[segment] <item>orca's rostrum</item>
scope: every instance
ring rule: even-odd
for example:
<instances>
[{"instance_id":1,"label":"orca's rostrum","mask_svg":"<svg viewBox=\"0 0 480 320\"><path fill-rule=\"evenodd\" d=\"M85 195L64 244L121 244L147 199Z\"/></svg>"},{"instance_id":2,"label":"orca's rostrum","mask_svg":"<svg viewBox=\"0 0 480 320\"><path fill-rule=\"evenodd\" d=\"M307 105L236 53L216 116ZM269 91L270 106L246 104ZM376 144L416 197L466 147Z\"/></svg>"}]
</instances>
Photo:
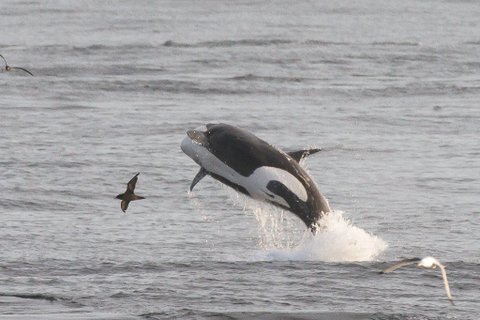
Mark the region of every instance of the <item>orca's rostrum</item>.
<instances>
[{"instance_id":1,"label":"orca's rostrum","mask_svg":"<svg viewBox=\"0 0 480 320\"><path fill-rule=\"evenodd\" d=\"M200 165L200 170L191 183L190 190L205 176L209 175L234 189L255 199L271 203L294 213L315 233L317 226L317 221L325 214L331 211L327 200L319 191L315 183L304 169L300 166L299 161L307 155L320 151L320 149L308 149L285 153L247 131L227 124L207 124L206 128L187 131L187 136L182 140L181 147L182 151Z\"/></svg>"}]
</instances>

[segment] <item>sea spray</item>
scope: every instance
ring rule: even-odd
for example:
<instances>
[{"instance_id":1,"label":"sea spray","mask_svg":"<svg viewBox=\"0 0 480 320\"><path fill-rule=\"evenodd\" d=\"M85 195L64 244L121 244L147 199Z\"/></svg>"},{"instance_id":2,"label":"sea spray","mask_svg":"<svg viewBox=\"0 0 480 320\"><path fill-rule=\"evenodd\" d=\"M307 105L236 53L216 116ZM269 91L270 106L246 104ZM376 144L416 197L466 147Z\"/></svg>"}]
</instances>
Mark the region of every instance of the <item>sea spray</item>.
<instances>
[{"instance_id":1,"label":"sea spray","mask_svg":"<svg viewBox=\"0 0 480 320\"><path fill-rule=\"evenodd\" d=\"M319 231L314 235L307 229L302 221L293 214L272 205L254 200L239 193L222 184L222 188L234 205L242 207L246 214L253 214L257 222L256 236L258 237L257 245L259 249L254 252L252 260L263 260L267 261L284 260L338 262L358 262L375 260L388 246L384 240L354 225L349 219L345 218L343 211L335 210L325 215L318 221Z\"/></svg>"},{"instance_id":2,"label":"sea spray","mask_svg":"<svg viewBox=\"0 0 480 320\"><path fill-rule=\"evenodd\" d=\"M257 259L274 260L290 260L313 261L338 262L349 262L372 261L387 248L387 243L380 238L352 224L348 219L344 218L342 211L333 211L322 218L319 222L320 230L316 235L312 235L309 230L304 232L302 238L297 246L284 248L280 247L266 247L255 255Z\"/></svg>"}]
</instances>

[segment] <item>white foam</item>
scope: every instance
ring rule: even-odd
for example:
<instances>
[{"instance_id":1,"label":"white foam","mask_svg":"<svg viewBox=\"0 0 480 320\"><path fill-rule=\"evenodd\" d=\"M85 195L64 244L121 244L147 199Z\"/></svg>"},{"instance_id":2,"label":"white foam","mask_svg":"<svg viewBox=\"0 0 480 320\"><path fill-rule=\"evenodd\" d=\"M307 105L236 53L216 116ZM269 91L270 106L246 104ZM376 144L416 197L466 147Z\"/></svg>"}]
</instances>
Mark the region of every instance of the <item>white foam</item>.
<instances>
[{"instance_id":1,"label":"white foam","mask_svg":"<svg viewBox=\"0 0 480 320\"><path fill-rule=\"evenodd\" d=\"M261 251L256 252L254 259L271 261L280 260L339 262L352 262L371 261L376 259L387 247L387 243L380 238L354 225L347 219L343 218L343 212L339 211L334 211L320 219L321 230L314 237L310 231L305 231L297 246L278 247L278 241L273 243L264 243Z\"/></svg>"},{"instance_id":2,"label":"white foam","mask_svg":"<svg viewBox=\"0 0 480 320\"><path fill-rule=\"evenodd\" d=\"M240 260L255 261L312 261L335 262L360 262L375 261L386 249L388 245L384 240L356 226L348 219L344 217L344 212L335 210L321 218L319 222L319 232L314 236L301 220L292 213L266 203L257 201L241 194L218 182L218 184L235 206L243 207L244 212L249 215L254 214L256 221L257 230L252 230L250 235L258 237L257 248L240 256L232 255L227 260L236 261ZM190 198L200 210L202 206L195 198L193 193L189 193ZM209 212L205 208L200 211ZM205 213L205 219L209 214Z\"/></svg>"},{"instance_id":3,"label":"white foam","mask_svg":"<svg viewBox=\"0 0 480 320\"><path fill-rule=\"evenodd\" d=\"M388 245L384 240L352 224L350 220L344 217L344 212L334 210L319 220L320 231L314 236L301 220L292 213L263 202L259 202L238 193L222 184L224 190L234 204L243 207L246 214L254 214L257 221L258 248L249 257L242 257L253 261L312 261L335 262L360 262L375 261L386 249Z\"/></svg>"}]
</instances>

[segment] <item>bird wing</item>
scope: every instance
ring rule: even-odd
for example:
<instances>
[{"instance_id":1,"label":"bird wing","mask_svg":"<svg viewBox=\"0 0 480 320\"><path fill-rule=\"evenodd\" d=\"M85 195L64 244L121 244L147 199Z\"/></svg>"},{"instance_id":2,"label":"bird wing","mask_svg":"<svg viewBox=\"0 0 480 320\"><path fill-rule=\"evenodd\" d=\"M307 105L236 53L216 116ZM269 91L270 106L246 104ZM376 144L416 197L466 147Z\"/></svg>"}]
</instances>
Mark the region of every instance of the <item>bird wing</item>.
<instances>
[{"instance_id":1,"label":"bird wing","mask_svg":"<svg viewBox=\"0 0 480 320\"><path fill-rule=\"evenodd\" d=\"M449 300L453 305L453 300L451 294L448 281L447 276L445 269L446 268L442 265L440 264L438 265L441 271L442 276L445 288L446 293Z\"/></svg>"},{"instance_id":2,"label":"bird wing","mask_svg":"<svg viewBox=\"0 0 480 320\"><path fill-rule=\"evenodd\" d=\"M6 60L3 56L3 55L0 54L0 56L4 61L5 62L5 66L7 66L8 65Z\"/></svg>"},{"instance_id":3,"label":"bird wing","mask_svg":"<svg viewBox=\"0 0 480 320\"><path fill-rule=\"evenodd\" d=\"M33 75L31 72L24 68L18 67L11 67L12 70L21 70L31 75L32 77Z\"/></svg>"},{"instance_id":4,"label":"bird wing","mask_svg":"<svg viewBox=\"0 0 480 320\"><path fill-rule=\"evenodd\" d=\"M417 263L422 260L419 258L409 258L411 259L407 259L400 261L397 263L381 271L380 273L389 273L394 271L404 266L411 265Z\"/></svg>"},{"instance_id":5,"label":"bird wing","mask_svg":"<svg viewBox=\"0 0 480 320\"><path fill-rule=\"evenodd\" d=\"M128 182L127 187L127 191L131 192L133 193L138 179L138 175L141 173L138 173Z\"/></svg>"},{"instance_id":6,"label":"bird wing","mask_svg":"<svg viewBox=\"0 0 480 320\"><path fill-rule=\"evenodd\" d=\"M121 208L124 213L125 213L128 207L130 201L124 200L122 200L121 203Z\"/></svg>"}]
</instances>

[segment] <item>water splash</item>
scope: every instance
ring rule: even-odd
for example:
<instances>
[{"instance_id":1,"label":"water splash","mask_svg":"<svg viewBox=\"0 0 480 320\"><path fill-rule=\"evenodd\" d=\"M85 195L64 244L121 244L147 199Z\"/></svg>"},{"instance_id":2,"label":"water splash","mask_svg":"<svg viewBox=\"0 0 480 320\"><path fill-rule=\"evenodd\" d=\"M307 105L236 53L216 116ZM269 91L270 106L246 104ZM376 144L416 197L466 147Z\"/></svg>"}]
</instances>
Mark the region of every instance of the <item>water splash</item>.
<instances>
[{"instance_id":1,"label":"water splash","mask_svg":"<svg viewBox=\"0 0 480 320\"><path fill-rule=\"evenodd\" d=\"M292 213L262 202L256 201L220 184L231 202L236 206L242 207L246 214L254 214L257 227L255 234L258 238L257 245L259 249L249 256L246 260L261 261L286 261L290 260L299 261L348 262L356 262L373 261L388 247L387 243L380 238L367 232L361 228L356 226L348 219L344 217L344 212L336 210L326 215L319 221L319 231L315 236L307 229L302 221Z\"/></svg>"},{"instance_id":2,"label":"water splash","mask_svg":"<svg viewBox=\"0 0 480 320\"><path fill-rule=\"evenodd\" d=\"M266 245L261 252L257 252L256 259L263 260L289 260L312 261L339 262L349 262L372 261L382 253L387 247L387 243L380 238L367 232L359 227L355 226L347 219L343 215L343 211L334 211L325 216L319 221L320 231L314 236L308 230L303 233L298 245L282 247L274 246L279 243L271 242Z\"/></svg>"}]
</instances>

